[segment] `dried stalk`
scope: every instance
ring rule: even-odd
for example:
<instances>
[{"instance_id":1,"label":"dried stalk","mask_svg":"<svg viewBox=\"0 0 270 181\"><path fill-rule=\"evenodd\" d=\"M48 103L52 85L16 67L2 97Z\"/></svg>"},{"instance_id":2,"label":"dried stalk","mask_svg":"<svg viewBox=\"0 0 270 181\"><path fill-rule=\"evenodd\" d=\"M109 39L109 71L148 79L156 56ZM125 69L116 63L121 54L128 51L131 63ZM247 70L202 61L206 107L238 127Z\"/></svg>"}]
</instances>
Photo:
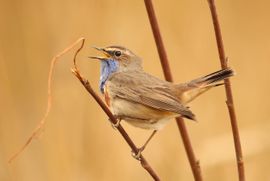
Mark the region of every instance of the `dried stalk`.
<instances>
[{"instance_id":1,"label":"dried stalk","mask_svg":"<svg viewBox=\"0 0 270 181\"><path fill-rule=\"evenodd\" d=\"M153 6L152 1L150 0L144 0L150 22L158 51L160 59L160 60L163 70L164 75L166 80L172 82L173 80L169 65L169 63L165 49L162 39L157 20ZM199 162L196 158L189 138L188 132L186 128L184 120L180 117L175 119L176 120L184 145L193 174L195 180L197 181L201 181L202 179L201 171Z\"/></svg>"},{"instance_id":2,"label":"dried stalk","mask_svg":"<svg viewBox=\"0 0 270 181\"><path fill-rule=\"evenodd\" d=\"M235 150L238 169L238 173L239 179L240 181L244 181L245 179L244 163L243 160L241 144L238 127L236 115L234 107L233 98L231 87L230 79L226 79L225 82L225 89L226 93L227 101L226 101L230 117L233 136L234 140L234 144ZM228 67L227 65L227 61L224 48L221 31L215 4L215 0L208 0L209 7L211 12L212 19L214 27L216 39L219 55L221 66L224 69Z\"/></svg>"},{"instance_id":3,"label":"dried stalk","mask_svg":"<svg viewBox=\"0 0 270 181\"><path fill-rule=\"evenodd\" d=\"M76 52L74 58L74 68L72 69L71 70L73 74L77 77L84 87L88 92L95 100L99 105L102 109L107 115L108 116L111 123L115 124L117 123L117 119L116 119L108 108L102 100L95 92L92 88L88 80L86 79L81 75L77 66L76 59L77 55L80 51L82 48L84 44L84 40L81 46ZM119 125L117 128L117 129L130 147L132 149L133 153L137 154L139 151L139 150L129 136L123 127L122 127L120 123ZM141 164L142 167L151 175L154 180L159 181L160 179L143 156L144 155L140 155L140 159L139 160Z\"/></svg>"},{"instance_id":4,"label":"dried stalk","mask_svg":"<svg viewBox=\"0 0 270 181\"><path fill-rule=\"evenodd\" d=\"M52 80L54 68L57 61L62 56L68 52L76 46L79 42L84 41L84 38L80 38L77 40L65 49L52 58L50 67L49 72L47 86L48 84L47 105L46 110L43 117L42 118L39 123L36 127L32 132L31 136L27 139L26 143L14 154L11 157L8 162L10 163L25 150L26 147L31 143L33 139L37 137L44 126L46 122L46 119L50 111L51 107L52 98L51 89Z\"/></svg>"}]
</instances>

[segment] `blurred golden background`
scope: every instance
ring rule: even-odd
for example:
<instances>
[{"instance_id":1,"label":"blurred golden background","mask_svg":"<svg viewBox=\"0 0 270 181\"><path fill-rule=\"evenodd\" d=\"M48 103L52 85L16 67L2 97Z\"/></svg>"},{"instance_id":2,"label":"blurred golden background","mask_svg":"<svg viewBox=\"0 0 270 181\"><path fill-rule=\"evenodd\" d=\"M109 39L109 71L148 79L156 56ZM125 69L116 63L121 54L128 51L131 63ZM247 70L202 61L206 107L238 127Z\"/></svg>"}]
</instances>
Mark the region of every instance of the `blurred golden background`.
<instances>
[{"instance_id":1,"label":"blurred golden background","mask_svg":"<svg viewBox=\"0 0 270 181\"><path fill-rule=\"evenodd\" d=\"M82 72L89 80L94 88L98 91L99 69L99 62L88 60L87 56L97 54L90 46L124 45L144 58L144 68L148 72L162 78L163 76L156 49L143 1L103 0L70 0L64 1L44 0L40 1L30 0L1 0L0 13L0 146L0 181L52 181L125 180L135 181L140 180L151 180L151 178L131 156L129 148L117 131L112 128L105 115L70 71L74 51L63 56L56 66L53 83L53 104L43 134L28 147L10 166L6 161L24 143L42 116L46 108L47 90L47 79L51 58L81 36L86 37L86 45L79 57L79 65ZM270 157L270 142L269 135L270 123L269 108L270 76L269 72L270 48L270 20L269 1L263 0L257 2L249 0L218 0L217 5L225 46L230 66L236 70L237 75L231 79L240 132L247 176L248 180L270 180L268 172ZM175 82L183 82L220 69L214 33L207 1L174 0L170 1L155 0L154 5L167 51ZM192 103L191 108L197 116L198 124L185 119L196 155L200 161L204 179L229 181L238 179L231 129L225 99L224 89L220 87L208 92ZM145 156L162 180L194 180L175 121L171 121L163 130L158 133L144 152ZM137 145L142 145L150 132L123 124Z\"/></svg>"}]
</instances>

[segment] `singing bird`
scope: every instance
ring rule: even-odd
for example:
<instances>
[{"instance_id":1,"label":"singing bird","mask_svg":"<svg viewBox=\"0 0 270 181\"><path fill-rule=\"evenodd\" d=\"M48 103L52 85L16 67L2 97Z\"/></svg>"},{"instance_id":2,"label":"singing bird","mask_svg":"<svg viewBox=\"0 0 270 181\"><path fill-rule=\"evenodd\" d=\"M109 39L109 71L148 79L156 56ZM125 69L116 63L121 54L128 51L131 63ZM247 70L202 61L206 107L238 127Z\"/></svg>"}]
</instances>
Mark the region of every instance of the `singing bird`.
<instances>
[{"instance_id":1,"label":"singing bird","mask_svg":"<svg viewBox=\"0 0 270 181\"><path fill-rule=\"evenodd\" d=\"M104 94L106 104L118 120L118 123L113 126L118 126L121 120L124 120L134 126L146 129L150 129L154 130L150 137L139 151L144 149L146 145L156 132L158 130L162 129L170 119L180 116L192 120L196 120L195 116L189 108L187 104L203 93L212 88L224 84L219 82L234 75L233 70L229 68L217 71L208 75L200 77L184 83L175 84L158 78L145 72L142 66L142 59L125 47L119 46L110 46L103 48L93 47L101 52L106 56L92 56L91 58L100 60L101 66L99 88L102 94ZM136 155L138 159L140 155Z\"/></svg>"}]
</instances>

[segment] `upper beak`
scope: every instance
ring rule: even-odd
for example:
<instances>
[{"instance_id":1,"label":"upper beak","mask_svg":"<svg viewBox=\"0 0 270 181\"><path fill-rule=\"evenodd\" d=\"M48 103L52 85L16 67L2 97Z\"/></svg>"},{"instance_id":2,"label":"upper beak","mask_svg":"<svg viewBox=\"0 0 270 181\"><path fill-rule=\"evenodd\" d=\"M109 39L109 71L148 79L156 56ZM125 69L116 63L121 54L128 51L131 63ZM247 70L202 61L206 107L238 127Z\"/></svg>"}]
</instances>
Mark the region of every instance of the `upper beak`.
<instances>
[{"instance_id":1,"label":"upper beak","mask_svg":"<svg viewBox=\"0 0 270 181\"><path fill-rule=\"evenodd\" d=\"M92 46L92 48L93 48L100 51L105 51L105 49L103 48Z\"/></svg>"}]
</instances>

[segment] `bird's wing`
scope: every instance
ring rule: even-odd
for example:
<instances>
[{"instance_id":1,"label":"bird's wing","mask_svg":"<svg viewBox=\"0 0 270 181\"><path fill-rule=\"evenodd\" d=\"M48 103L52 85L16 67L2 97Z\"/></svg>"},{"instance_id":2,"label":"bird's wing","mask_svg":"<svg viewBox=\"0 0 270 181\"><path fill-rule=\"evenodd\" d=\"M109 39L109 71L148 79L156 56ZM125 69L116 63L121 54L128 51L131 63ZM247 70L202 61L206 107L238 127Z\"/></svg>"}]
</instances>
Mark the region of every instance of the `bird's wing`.
<instances>
[{"instance_id":1,"label":"bird's wing","mask_svg":"<svg viewBox=\"0 0 270 181\"><path fill-rule=\"evenodd\" d=\"M174 112L179 114L185 117L193 120L195 119L195 115L186 107L172 99L163 95L158 94L154 93L156 94L148 94L140 95L140 103L141 103L148 106L165 111Z\"/></svg>"},{"instance_id":2,"label":"bird's wing","mask_svg":"<svg viewBox=\"0 0 270 181\"><path fill-rule=\"evenodd\" d=\"M109 81L109 85L112 92L113 91L114 95L120 98L124 99L148 106L155 109L172 112L179 114L187 118L195 120L195 115L186 107L182 105L176 97L170 90L170 86L171 84L165 81L159 79L148 74L135 72L123 73L124 72L115 74Z\"/></svg>"}]
</instances>

